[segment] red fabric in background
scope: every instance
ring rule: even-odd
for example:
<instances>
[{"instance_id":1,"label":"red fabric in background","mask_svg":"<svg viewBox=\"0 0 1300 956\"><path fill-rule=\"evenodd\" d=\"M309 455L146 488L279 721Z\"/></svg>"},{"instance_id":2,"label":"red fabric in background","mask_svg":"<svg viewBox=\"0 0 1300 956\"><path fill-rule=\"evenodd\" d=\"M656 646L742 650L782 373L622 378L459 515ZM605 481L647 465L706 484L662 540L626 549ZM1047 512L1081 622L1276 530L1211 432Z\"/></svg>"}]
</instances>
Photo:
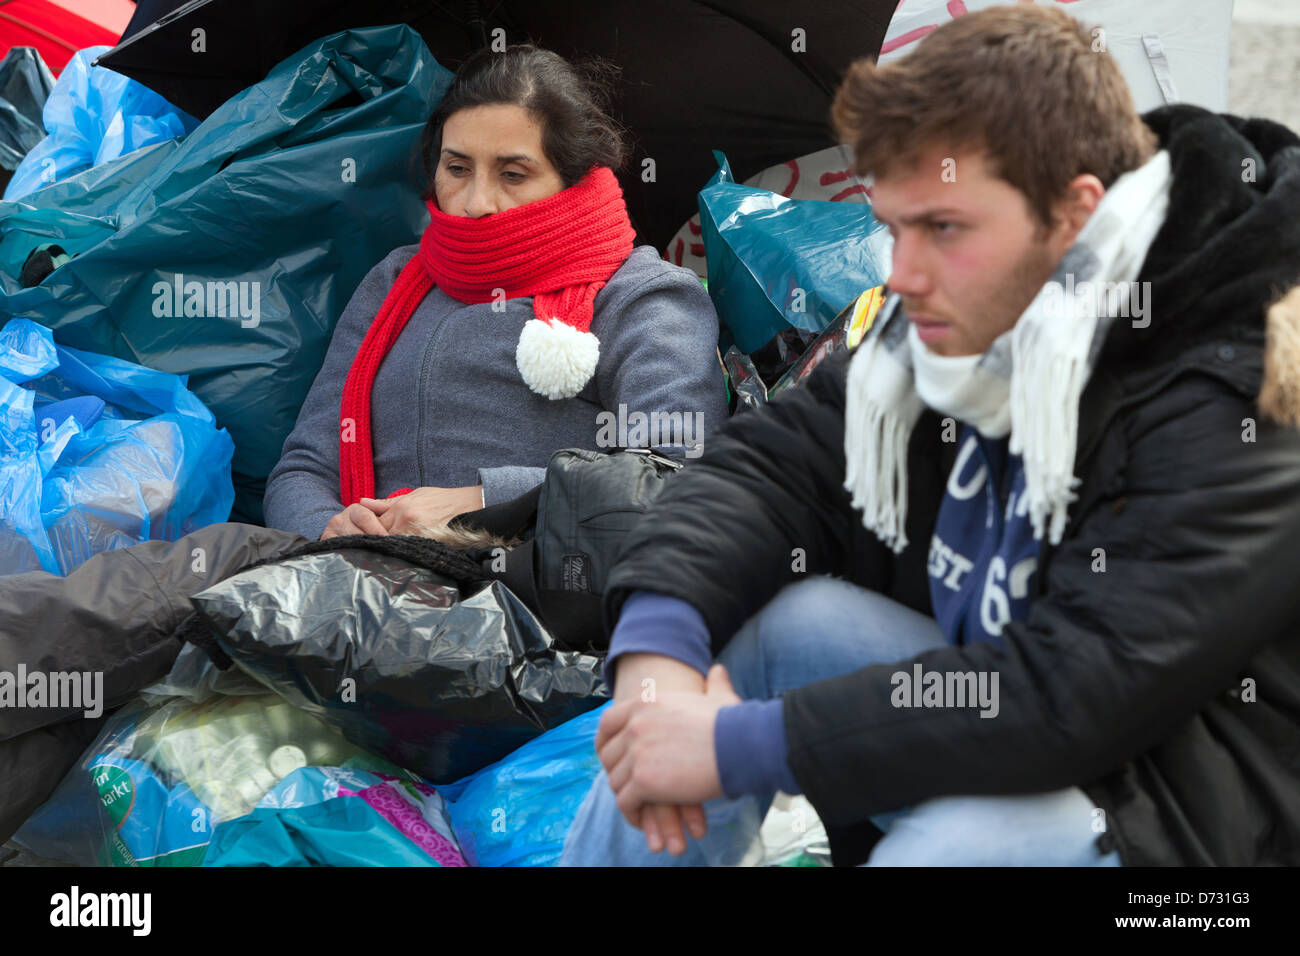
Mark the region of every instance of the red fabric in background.
<instances>
[{"instance_id":1,"label":"red fabric in background","mask_svg":"<svg viewBox=\"0 0 1300 956\"><path fill-rule=\"evenodd\" d=\"M12 0L0 5L0 59L14 46L34 46L50 69L57 77L77 50L96 45L115 46L136 8L127 0L66 0L65 4L56 0Z\"/></svg>"}]
</instances>

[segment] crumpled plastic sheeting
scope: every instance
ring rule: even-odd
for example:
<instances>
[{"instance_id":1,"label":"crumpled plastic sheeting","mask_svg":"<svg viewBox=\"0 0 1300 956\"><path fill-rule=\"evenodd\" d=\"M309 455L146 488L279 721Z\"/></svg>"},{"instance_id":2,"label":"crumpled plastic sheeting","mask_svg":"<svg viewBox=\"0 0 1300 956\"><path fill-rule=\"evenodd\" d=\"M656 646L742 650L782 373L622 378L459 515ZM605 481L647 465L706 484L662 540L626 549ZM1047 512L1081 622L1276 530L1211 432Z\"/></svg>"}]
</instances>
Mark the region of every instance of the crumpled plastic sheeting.
<instances>
[{"instance_id":1,"label":"crumpled plastic sheeting","mask_svg":"<svg viewBox=\"0 0 1300 956\"><path fill-rule=\"evenodd\" d=\"M41 856L89 866L193 866L201 863L218 824L247 816L279 781L310 763L397 775L402 771L383 760L361 751L328 726L291 706L277 695L266 693L208 694L199 702L181 697L150 704L138 698L115 713L48 801L35 812L13 839Z\"/></svg>"},{"instance_id":2,"label":"crumpled plastic sheeting","mask_svg":"<svg viewBox=\"0 0 1300 956\"><path fill-rule=\"evenodd\" d=\"M55 82L54 77L36 50L31 47L13 47L0 62L0 168L13 171L29 151L47 136L42 124L42 111Z\"/></svg>"},{"instance_id":3,"label":"crumpled plastic sheeting","mask_svg":"<svg viewBox=\"0 0 1300 956\"><path fill-rule=\"evenodd\" d=\"M473 866L553 866L558 863L569 829L601 768L594 742L604 708L584 714L536 738L499 762L440 790L447 804L456 838L468 863Z\"/></svg>"},{"instance_id":4,"label":"crumpled plastic sheeting","mask_svg":"<svg viewBox=\"0 0 1300 956\"><path fill-rule=\"evenodd\" d=\"M219 825L214 832L204 860L204 866L466 866L453 835L440 794L420 781L356 770L322 767L305 767L284 778L249 815Z\"/></svg>"},{"instance_id":5,"label":"crumpled plastic sheeting","mask_svg":"<svg viewBox=\"0 0 1300 956\"><path fill-rule=\"evenodd\" d=\"M234 496L230 467L234 443L181 377L144 368L122 360L56 345L49 330L27 319L12 319L0 329L0 575L39 569L63 575L97 553L152 540L174 540L201 527L228 519Z\"/></svg>"},{"instance_id":6,"label":"crumpled plastic sheeting","mask_svg":"<svg viewBox=\"0 0 1300 956\"><path fill-rule=\"evenodd\" d=\"M494 762L545 731L591 709L607 699L599 656L555 650L553 638L520 600L498 581L462 598L452 582L399 559L357 548L281 561L242 572L190 598L211 627L222 649L244 670L295 705L331 724L355 743L439 784L455 781Z\"/></svg>"},{"instance_id":7,"label":"crumpled plastic sheeting","mask_svg":"<svg viewBox=\"0 0 1300 956\"><path fill-rule=\"evenodd\" d=\"M17 200L45 186L141 148L183 136L198 126L200 122L140 83L106 68L92 66L93 59L112 48L96 45L77 52L64 68L43 106L43 123L48 136L32 146L15 170L3 197L7 200Z\"/></svg>"},{"instance_id":8,"label":"crumpled plastic sheeting","mask_svg":"<svg viewBox=\"0 0 1300 956\"><path fill-rule=\"evenodd\" d=\"M708 290L721 320L742 353L753 353L787 327L815 335L823 331L862 290L883 284L890 271L892 240L886 227L874 218L870 204L796 200L735 182L725 156L715 150L720 169L698 196L708 267Z\"/></svg>"},{"instance_id":9,"label":"crumpled plastic sheeting","mask_svg":"<svg viewBox=\"0 0 1300 956\"><path fill-rule=\"evenodd\" d=\"M413 30L401 24L351 30L317 40L273 68L265 79L231 98L188 135L137 150L0 206L0 315L23 315L53 329L60 343L181 375L233 437L234 520L260 525L263 489L326 353L336 321L364 276L394 248L416 241L428 220L412 161L425 123L452 79ZM73 256L36 285L21 287L21 268L34 249L54 243Z\"/></svg>"}]
</instances>

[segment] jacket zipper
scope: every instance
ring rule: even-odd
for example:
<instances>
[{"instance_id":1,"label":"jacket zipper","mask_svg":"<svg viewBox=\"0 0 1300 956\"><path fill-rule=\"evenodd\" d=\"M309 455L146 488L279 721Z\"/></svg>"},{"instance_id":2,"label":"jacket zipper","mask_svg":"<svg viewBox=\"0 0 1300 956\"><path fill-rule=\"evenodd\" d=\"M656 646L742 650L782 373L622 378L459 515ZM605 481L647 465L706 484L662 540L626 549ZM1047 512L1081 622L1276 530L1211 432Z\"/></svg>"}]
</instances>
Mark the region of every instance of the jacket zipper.
<instances>
[{"instance_id":1,"label":"jacket zipper","mask_svg":"<svg viewBox=\"0 0 1300 956\"><path fill-rule=\"evenodd\" d=\"M424 400L425 386L433 356L433 345L438 333L450 314L450 312L440 317L425 341L424 353L422 357L417 385L417 428L416 453L417 487L425 487L427 482L425 470L425 451L426 406Z\"/></svg>"}]
</instances>

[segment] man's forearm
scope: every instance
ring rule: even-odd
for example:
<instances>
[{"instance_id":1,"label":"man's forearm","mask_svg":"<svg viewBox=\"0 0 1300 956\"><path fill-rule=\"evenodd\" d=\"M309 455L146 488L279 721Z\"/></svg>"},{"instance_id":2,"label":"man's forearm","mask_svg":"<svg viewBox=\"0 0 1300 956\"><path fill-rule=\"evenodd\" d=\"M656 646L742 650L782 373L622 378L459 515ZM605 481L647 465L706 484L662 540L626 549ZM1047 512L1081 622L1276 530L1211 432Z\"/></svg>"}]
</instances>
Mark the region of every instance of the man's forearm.
<instances>
[{"instance_id":1,"label":"man's forearm","mask_svg":"<svg viewBox=\"0 0 1300 956\"><path fill-rule=\"evenodd\" d=\"M801 791L788 762L783 700L776 698L769 700L750 700L722 708L718 713L714 728L715 752L720 782L727 797L736 798L747 794L766 795L779 790L793 796Z\"/></svg>"},{"instance_id":2,"label":"man's forearm","mask_svg":"<svg viewBox=\"0 0 1300 956\"><path fill-rule=\"evenodd\" d=\"M614 687L615 665L620 657L633 654L651 654L674 659L697 670L703 679L712 661L707 626L698 611L685 601L652 592L639 591L632 594L624 604L612 636L608 655L604 667L605 682Z\"/></svg>"}]
</instances>

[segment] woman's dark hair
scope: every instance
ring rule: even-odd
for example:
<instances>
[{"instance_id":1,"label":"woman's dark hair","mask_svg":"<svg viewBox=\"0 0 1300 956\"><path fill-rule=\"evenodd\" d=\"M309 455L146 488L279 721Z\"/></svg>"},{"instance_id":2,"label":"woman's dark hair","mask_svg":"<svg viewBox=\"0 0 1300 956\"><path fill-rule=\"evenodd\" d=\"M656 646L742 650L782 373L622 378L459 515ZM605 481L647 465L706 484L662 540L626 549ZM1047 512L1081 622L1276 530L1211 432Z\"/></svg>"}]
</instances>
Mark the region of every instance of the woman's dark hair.
<instances>
[{"instance_id":1,"label":"woman's dark hair","mask_svg":"<svg viewBox=\"0 0 1300 956\"><path fill-rule=\"evenodd\" d=\"M574 64L555 53L530 44L518 44L497 53L486 47L471 55L458 69L453 83L424 128L419 149L425 177L425 199L434 198L434 177L440 159L442 130L446 119L462 109L495 104L517 105L527 110L542 126L542 147L547 159L560 175L566 188L576 184L593 165L605 165L616 171L625 164L628 149L623 130L608 114L611 92L619 68L596 57Z\"/></svg>"}]
</instances>

